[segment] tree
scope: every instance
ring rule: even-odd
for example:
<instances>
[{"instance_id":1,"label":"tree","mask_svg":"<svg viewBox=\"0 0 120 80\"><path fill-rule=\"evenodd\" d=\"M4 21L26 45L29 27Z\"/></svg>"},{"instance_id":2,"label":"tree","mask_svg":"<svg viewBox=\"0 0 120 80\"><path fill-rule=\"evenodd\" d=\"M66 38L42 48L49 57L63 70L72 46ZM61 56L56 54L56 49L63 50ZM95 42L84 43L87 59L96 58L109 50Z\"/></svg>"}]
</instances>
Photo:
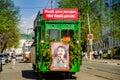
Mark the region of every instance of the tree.
<instances>
[{"instance_id":1,"label":"tree","mask_svg":"<svg viewBox=\"0 0 120 80\"><path fill-rule=\"evenodd\" d=\"M111 7L113 7L111 15L112 20L111 23L112 21L113 33L115 38L118 39L118 40L120 44L120 35L119 37L120 31L120 7L119 9L120 5L120 4L115 4Z\"/></svg>"},{"instance_id":2,"label":"tree","mask_svg":"<svg viewBox=\"0 0 120 80\"><path fill-rule=\"evenodd\" d=\"M19 31L17 27L18 24L20 19L19 12L19 8L15 7L13 1L9 0L0 0L0 37L1 35L0 40L0 52L2 52L7 48L15 46L17 46L19 42Z\"/></svg>"},{"instance_id":3,"label":"tree","mask_svg":"<svg viewBox=\"0 0 120 80\"><path fill-rule=\"evenodd\" d=\"M78 8L79 12L80 20L82 26L81 31L81 38L84 42L83 43L83 47L87 45L87 34L89 34L88 25L88 20L87 13L89 14L90 20L90 27L91 25L90 29L92 34L94 34L94 41L95 41L101 38L100 36L99 36L102 31L102 29L100 23L100 19L103 19L100 17L101 13L100 15L101 8L99 7L100 1L98 0L93 0L92 2L89 0L61 0L57 3L59 3L59 7L62 8Z\"/></svg>"}]
</instances>

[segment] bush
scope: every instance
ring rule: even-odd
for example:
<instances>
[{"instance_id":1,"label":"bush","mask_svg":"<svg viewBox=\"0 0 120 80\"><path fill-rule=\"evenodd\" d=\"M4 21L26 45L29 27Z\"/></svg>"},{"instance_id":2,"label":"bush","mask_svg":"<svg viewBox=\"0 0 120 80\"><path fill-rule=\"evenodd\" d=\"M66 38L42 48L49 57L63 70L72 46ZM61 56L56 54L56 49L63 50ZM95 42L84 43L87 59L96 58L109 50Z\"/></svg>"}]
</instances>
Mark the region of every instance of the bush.
<instances>
[{"instance_id":1,"label":"bush","mask_svg":"<svg viewBox=\"0 0 120 80\"><path fill-rule=\"evenodd\" d=\"M107 53L104 53L103 55L103 59L108 59L109 58Z\"/></svg>"},{"instance_id":2,"label":"bush","mask_svg":"<svg viewBox=\"0 0 120 80\"><path fill-rule=\"evenodd\" d=\"M113 56L114 59L120 59L120 48L116 48L116 52Z\"/></svg>"}]
</instances>

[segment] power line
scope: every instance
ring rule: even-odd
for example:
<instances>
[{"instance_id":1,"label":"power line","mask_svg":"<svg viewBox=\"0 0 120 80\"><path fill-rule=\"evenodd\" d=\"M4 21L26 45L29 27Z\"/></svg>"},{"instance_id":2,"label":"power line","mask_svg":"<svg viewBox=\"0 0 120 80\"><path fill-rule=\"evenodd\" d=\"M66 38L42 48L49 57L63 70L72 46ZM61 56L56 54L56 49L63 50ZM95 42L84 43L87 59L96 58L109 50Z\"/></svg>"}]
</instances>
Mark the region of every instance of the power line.
<instances>
[{"instance_id":1,"label":"power line","mask_svg":"<svg viewBox=\"0 0 120 80\"><path fill-rule=\"evenodd\" d=\"M19 7L19 9L36 9L43 8L45 7Z\"/></svg>"},{"instance_id":2,"label":"power line","mask_svg":"<svg viewBox=\"0 0 120 80\"><path fill-rule=\"evenodd\" d=\"M45 7L38 7L40 6L36 7L18 7L21 9L38 9L36 8L40 9L38 8L42 9L40 8L46 8L51 5L49 5L49 4L51 0L48 0Z\"/></svg>"},{"instance_id":3,"label":"power line","mask_svg":"<svg viewBox=\"0 0 120 80\"><path fill-rule=\"evenodd\" d=\"M51 7L52 9L53 0L51 0Z\"/></svg>"},{"instance_id":4,"label":"power line","mask_svg":"<svg viewBox=\"0 0 120 80\"><path fill-rule=\"evenodd\" d=\"M48 5L45 7L17 7L20 9L38 9L47 8L48 6ZM1 9L2 9L4 8L0 8ZM49 6L50 8L50 5Z\"/></svg>"},{"instance_id":5,"label":"power line","mask_svg":"<svg viewBox=\"0 0 120 80\"><path fill-rule=\"evenodd\" d=\"M46 4L45 8L47 8L50 0L48 0L47 4Z\"/></svg>"},{"instance_id":6,"label":"power line","mask_svg":"<svg viewBox=\"0 0 120 80\"><path fill-rule=\"evenodd\" d=\"M28 7L19 7L19 9L41 9L41 8L47 8L49 6L50 7L50 5L51 5L52 8L52 3L53 3L53 0L48 0L45 7L40 7L38 6L38 7L30 7L29 5ZM51 4L49 5L49 4Z\"/></svg>"}]
</instances>

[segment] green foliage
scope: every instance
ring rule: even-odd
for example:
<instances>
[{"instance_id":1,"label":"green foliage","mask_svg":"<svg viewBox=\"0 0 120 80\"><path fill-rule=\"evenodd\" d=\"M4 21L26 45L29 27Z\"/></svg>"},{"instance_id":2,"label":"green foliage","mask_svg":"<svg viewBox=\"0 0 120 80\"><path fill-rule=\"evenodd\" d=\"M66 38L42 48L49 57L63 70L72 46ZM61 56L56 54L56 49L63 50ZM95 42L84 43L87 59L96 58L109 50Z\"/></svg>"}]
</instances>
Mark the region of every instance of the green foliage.
<instances>
[{"instance_id":1,"label":"green foliage","mask_svg":"<svg viewBox=\"0 0 120 80\"><path fill-rule=\"evenodd\" d=\"M71 41L69 43L69 48L70 62L70 66L71 66L75 63L73 62L77 60L80 61L81 57L80 58L81 54L81 50L82 50L81 46L80 41L78 41L74 36Z\"/></svg>"},{"instance_id":2,"label":"green foliage","mask_svg":"<svg viewBox=\"0 0 120 80\"><path fill-rule=\"evenodd\" d=\"M120 4L115 4L117 5L113 5L113 7L111 15L112 17L111 16L111 21L110 22L112 26L113 32L115 38L119 40L117 41L120 42L120 35L119 37L120 31L120 7L119 9L120 5Z\"/></svg>"},{"instance_id":3,"label":"green foliage","mask_svg":"<svg viewBox=\"0 0 120 80\"><path fill-rule=\"evenodd\" d=\"M116 59L120 59L120 48L116 48L116 51L114 55L112 56Z\"/></svg>"},{"instance_id":4,"label":"green foliage","mask_svg":"<svg viewBox=\"0 0 120 80\"><path fill-rule=\"evenodd\" d=\"M104 53L103 55L103 59L108 59L109 58L107 53Z\"/></svg>"},{"instance_id":5,"label":"green foliage","mask_svg":"<svg viewBox=\"0 0 120 80\"><path fill-rule=\"evenodd\" d=\"M15 29L17 30L10 30L9 33L11 34L9 34L7 47L12 47L10 46L18 47L19 43L20 36L19 31L20 30Z\"/></svg>"},{"instance_id":6,"label":"green foliage","mask_svg":"<svg viewBox=\"0 0 120 80\"><path fill-rule=\"evenodd\" d=\"M120 7L119 9L120 5L120 4L115 4L117 5L113 5L112 13L111 13L113 21L115 24L113 25L118 26L119 26L120 22Z\"/></svg>"},{"instance_id":7,"label":"green foliage","mask_svg":"<svg viewBox=\"0 0 120 80\"><path fill-rule=\"evenodd\" d=\"M49 40L45 43L41 43L41 50L43 58L45 62L45 66L46 64L47 69L50 69L51 63L52 65L52 61L51 48L51 42L54 42L56 40L52 40L48 39Z\"/></svg>"},{"instance_id":8,"label":"green foliage","mask_svg":"<svg viewBox=\"0 0 120 80\"><path fill-rule=\"evenodd\" d=\"M101 31L100 23L99 19L100 21L99 16L101 14L97 13L101 10L100 9L97 5L99 4L99 1L98 0L94 0L91 4L89 1L90 0L60 0L59 3L59 7L62 8L78 8L79 12L80 20L82 26L81 29L82 36L81 37L82 40L85 41L88 39L86 38L88 33L89 33L88 28L88 20L87 13L89 13L90 21L91 28L89 29L91 29L91 33L95 34L94 35L94 40L98 40L100 37L98 35Z\"/></svg>"},{"instance_id":9,"label":"green foliage","mask_svg":"<svg viewBox=\"0 0 120 80\"><path fill-rule=\"evenodd\" d=\"M80 44L80 40L79 42L74 36L71 40L72 41L66 42L64 43L69 43L69 51L70 61L70 65L71 67L74 63L74 61L78 60L79 62L81 58L81 56L80 58L82 48L81 48ZM50 69L50 68L52 61L51 48L50 44L51 46L51 42L55 42L57 40L54 39L50 40L49 38L48 42L44 43L41 43L41 50L43 58L44 59L46 63L45 63L47 68Z\"/></svg>"},{"instance_id":10,"label":"green foliage","mask_svg":"<svg viewBox=\"0 0 120 80\"><path fill-rule=\"evenodd\" d=\"M9 30L10 27L15 27L18 23L19 19L18 12L19 14L19 9L15 7L12 1L10 0L0 0L0 23L1 21L0 26L1 24L0 30L4 31Z\"/></svg>"},{"instance_id":11,"label":"green foliage","mask_svg":"<svg viewBox=\"0 0 120 80\"><path fill-rule=\"evenodd\" d=\"M113 58L116 53L117 49L113 48L111 48L111 58Z\"/></svg>"},{"instance_id":12,"label":"green foliage","mask_svg":"<svg viewBox=\"0 0 120 80\"><path fill-rule=\"evenodd\" d=\"M46 43L44 46L42 43L41 47L42 51L41 49L43 58L45 60L45 64L48 69L50 69L50 66L52 62L51 51L50 50L50 46L48 45L51 45Z\"/></svg>"},{"instance_id":13,"label":"green foliage","mask_svg":"<svg viewBox=\"0 0 120 80\"><path fill-rule=\"evenodd\" d=\"M111 51L109 56L107 52L103 54L103 58L106 59L111 59L109 58L114 59L120 59L120 48L112 48L110 49Z\"/></svg>"},{"instance_id":14,"label":"green foliage","mask_svg":"<svg viewBox=\"0 0 120 80\"><path fill-rule=\"evenodd\" d=\"M104 20L102 19L106 20L104 16L103 18L100 17L101 13L102 8L101 10L99 3L100 5L100 1L98 0L91 0L94 2L90 3L90 0L60 0L59 3L59 8L78 8L79 12L79 17L81 24L82 28L81 26L81 38L83 42L81 44L84 46L88 45L86 44L87 42L87 36L89 33L88 24L88 20L87 13L89 13L90 25L90 29L92 34L94 34L94 41L96 41L100 39L102 37L97 35L100 35L102 31L101 25L100 25L102 20Z\"/></svg>"},{"instance_id":15,"label":"green foliage","mask_svg":"<svg viewBox=\"0 0 120 80\"><path fill-rule=\"evenodd\" d=\"M20 39L19 32L19 31L17 27L18 24L20 19L19 13L19 9L16 7L14 5L13 1L9 0L0 0L0 37L1 35L0 39L0 43L3 43L1 44L0 45L1 48L0 49L1 52L7 48L15 46L13 47L17 47L19 43L19 37Z\"/></svg>"}]
</instances>

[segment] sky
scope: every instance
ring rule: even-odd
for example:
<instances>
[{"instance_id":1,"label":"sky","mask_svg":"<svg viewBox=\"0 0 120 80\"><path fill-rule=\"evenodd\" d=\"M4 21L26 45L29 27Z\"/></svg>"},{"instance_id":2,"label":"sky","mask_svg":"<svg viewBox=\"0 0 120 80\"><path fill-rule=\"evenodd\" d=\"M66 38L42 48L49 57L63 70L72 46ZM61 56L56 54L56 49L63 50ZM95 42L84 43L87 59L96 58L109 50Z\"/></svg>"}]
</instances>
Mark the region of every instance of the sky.
<instances>
[{"instance_id":1,"label":"sky","mask_svg":"<svg viewBox=\"0 0 120 80\"><path fill-rule=\"evenodd\" d=\"M20 14L21 18L20 23L18 26L19 29L20 27L20 32L23 33L27 33L27 29L33 28L33 23L36 16L39 11L42 13L42 9L45 8L51 8L51 0L11 0L14 2L15 6L20 8ZM52 8L54 8L58 5L55 4L57 0L53 0Z\"/></svg>"}]
</instances>

